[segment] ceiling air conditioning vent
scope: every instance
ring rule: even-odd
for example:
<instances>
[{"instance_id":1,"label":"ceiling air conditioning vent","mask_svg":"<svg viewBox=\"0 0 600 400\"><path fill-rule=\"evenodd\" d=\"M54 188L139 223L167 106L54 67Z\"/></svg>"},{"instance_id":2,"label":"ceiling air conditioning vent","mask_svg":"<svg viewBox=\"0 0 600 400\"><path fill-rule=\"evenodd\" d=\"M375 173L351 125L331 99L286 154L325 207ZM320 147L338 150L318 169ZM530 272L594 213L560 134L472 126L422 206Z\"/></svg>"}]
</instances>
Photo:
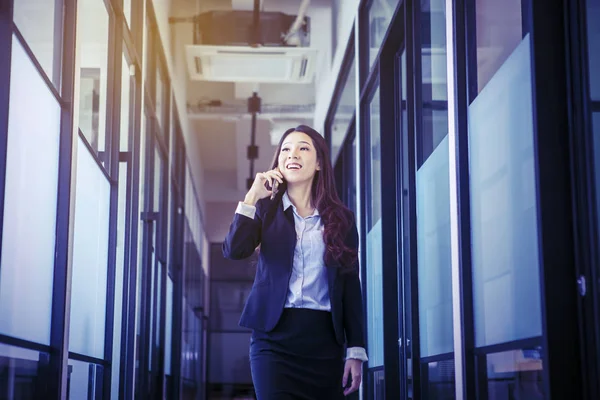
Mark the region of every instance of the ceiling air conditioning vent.
<instances>
[{"instance_id":1,"label":"ceiling air conditioning vent","mask_svg":"<svg viewBox=\"0 0 600 400\"><path fill-rule=\"evenodd\" d=\"M224 82L277 83L310 83L313 79L317 53L316 49L301 47L260 47L193 45L186 45L187 61L190 79L197 80Z\"/></svg>"}]
</instances>

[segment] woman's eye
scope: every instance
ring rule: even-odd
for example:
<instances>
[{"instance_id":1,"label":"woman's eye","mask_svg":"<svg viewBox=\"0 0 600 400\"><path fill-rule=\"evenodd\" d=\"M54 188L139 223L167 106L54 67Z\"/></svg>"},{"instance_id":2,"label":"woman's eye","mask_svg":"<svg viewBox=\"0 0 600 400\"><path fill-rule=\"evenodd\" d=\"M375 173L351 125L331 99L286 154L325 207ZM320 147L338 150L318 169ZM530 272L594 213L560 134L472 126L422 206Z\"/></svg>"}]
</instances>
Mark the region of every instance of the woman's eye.
<instances>
[{"instance_id":1,"label":"woman's eye","mask_svg":"<svg viewBox=\"0 0 600 400\"><path fill-rule=\"evenodd\" d=\"M283 152L288 151L290 150L287 148L283 148L281 151Z\"/></svg>"},{"instance_id":2,"label":"woman's eye","mask_svg":"<svg viewBox=\"0 0 600 400\"><path fill-rule=\"evenodd\" d=\"M309 150L309 148L307 147L302 147L301 150Z\"/></svg>"}]
</instances>

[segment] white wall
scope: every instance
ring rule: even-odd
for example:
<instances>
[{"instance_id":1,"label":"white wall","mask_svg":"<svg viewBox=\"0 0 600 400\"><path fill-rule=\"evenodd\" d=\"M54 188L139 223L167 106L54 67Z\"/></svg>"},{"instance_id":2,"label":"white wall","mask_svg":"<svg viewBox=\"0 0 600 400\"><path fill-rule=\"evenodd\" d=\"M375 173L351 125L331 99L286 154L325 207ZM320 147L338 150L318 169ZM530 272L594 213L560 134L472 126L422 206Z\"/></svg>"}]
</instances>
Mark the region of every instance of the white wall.
<instances>
[{"instance_id":1,"label":"white wall","mask_svg":"<svg viewBox=\"0 0 600 400\"><path fill-rule=\"evenodd\" d=\"M352 27L358 11L360 0L339 0L336 20L337 22L337 45L330 70L321 71L319 81L316 90L316 105L314 121L314 128L320 132L324 131L325 118L333 97L336 81L340 72L343 60L344 54L352 32ZM330 19L330 27L332 22Z\"/></svg>"},{"instance_id":2,"label":"white wall","mask_svg":"<svg viewBox=\"0 0 600 400\"><path fill-rule=\"evenodd\" d=\"M229 227L232 221L237 206L237 202L214 202L216 203L207 202L206 206L207 214L206 216L207 220L207 225L213 227L208 235L208 241L211 243L218 243L223 241L229 230Z\"/></svg>"}]
</instances>

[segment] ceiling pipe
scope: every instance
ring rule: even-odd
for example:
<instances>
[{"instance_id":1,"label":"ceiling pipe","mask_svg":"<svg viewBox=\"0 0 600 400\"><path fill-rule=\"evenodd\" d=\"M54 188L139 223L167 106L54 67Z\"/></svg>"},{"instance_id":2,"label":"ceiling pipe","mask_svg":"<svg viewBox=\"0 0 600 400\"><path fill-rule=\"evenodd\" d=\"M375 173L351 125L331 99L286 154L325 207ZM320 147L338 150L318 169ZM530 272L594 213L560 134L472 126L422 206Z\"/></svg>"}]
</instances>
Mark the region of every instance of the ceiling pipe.
<instances>
[{"instance_id":1,"label":"ceiling pipe","mask_svg":"<svg viewBox=\"0 0 600 400\"><path fill-rule=\"evenodd\" d=\"M290 28L290 29L286 35L285 34L284 41L287 43L298 31L304 23L304 19L306 15L308 7L310 4L310 0L303 0L300 6L296 19Z\"/></svg>"}]
</instances>

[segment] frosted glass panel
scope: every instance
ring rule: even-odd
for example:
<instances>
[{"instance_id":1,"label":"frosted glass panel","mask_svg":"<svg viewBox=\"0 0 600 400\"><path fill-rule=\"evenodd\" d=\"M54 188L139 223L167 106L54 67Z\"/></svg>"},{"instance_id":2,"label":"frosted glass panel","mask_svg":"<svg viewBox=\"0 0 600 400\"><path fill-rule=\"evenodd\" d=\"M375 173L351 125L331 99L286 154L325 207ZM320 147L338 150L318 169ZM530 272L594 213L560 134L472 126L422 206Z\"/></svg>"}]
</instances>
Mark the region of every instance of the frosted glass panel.
<instances>
[{"instance_id":1,"label":"frosted glass panel","mask_svg":"<svg viewBox=\"0 0 600 400\"><path fill-rule=\"evenodd\" d=\"M103 379L103 367L96 364L89 364L81 361L69 360L69 365L72 369L69 378L69 399L103 399L102 391L103 387L102 383Z\"/></svg>"},{"instance_id":2,"label":"frosted glass panel","mask_svg":"<svg viewBox=\"0 0 600 400\"><path fill-rule=\"evenodd\" d=\"M78 353L99 358L104 358L104 341L107 271L109 211L109 202L110 184L79 137L77 161L76 200L73 257L70 335L69 350Z\"/></svg>"},{"instance_id":3,"label":"frosted glass panel","mask_svg":"<svg viewBox=\"0 0 600 400\"><path fill-rule=\"evenodd\" d=\"M590 91L592 100L600 101L600 22L600 0L587 0L587 15L588 43L589 49L588 53L589 61L590 83Z\"/></svg>"},{"instance_id":4,"label":"frosted glass panel","mask_svg":"<svg viewBox=\"0 0 600 400\"><path fill-rule=\"evenodd\" d=\"M127 164L122 162L119 166L118 210L116 257L115 275L114 314L113 344L112 365L111 374L112 372L111 399L118 399L119 391L119 376L121 349L121 332L123 312L123 285L125 262L125 228L127 185Z\"/></svg>"},{"instance_id":5,"label":"frosted glass panel","mask_svg":"<svg viewBox=\"0 0 600 400\"><path fill-rule=\"evenodd\" d=\"M0 333L38 343L49 345L55 244L59 148L60 110L55 99L17 40L13 36L11 66L11 73L4 210L4 219L0 268ZM35 109L35 118L31 117Z\"/></svg>"},{"instance_id":6,"label":"frosted glass panel","mask_svg":"<svg viewBox=\"0 0 600 400\"><path fill-rule=\"evenodd\" d=\"M13 19L15 24L47 76L54 84L58 88L59 86L61 49L55 47L55 40L61 38L61 27L56 25L56 13L62 13L62 7L57 7L56 0L18 0L14 2ZM59 63L54 65L55 58Z\"/></svg>"},{"instance_id":7,"label":"frosted glass panel","mask_svg":"<svg viewBox=\"0 0 600 400\"><path fill-rule=\"evenodd\" d=\"M108 68L109 17L104 1L92 0L79 0L77 4L77 18L80 64L78 72L80 76L79 95L79 117L78 126L90 145L102 157L101 161L106 161L106 133L106 123Z\"/></svg>"},{"instance_id":8,"label":"frosted glass panel","mask_svg":"<svg viewBox=\"0 0 600 400\"><path fill-rule=\"evenodd\" d=\"M367 289L366 293L367 307L367 332L369 355L368 367L383 366L383 307L382 288L383 284L382 279L382 226L381 219L379 219L367 235Z\"/></svg>"},{"instance_id":9,"label":"frosted glass panel","mask_svg":"<svg viewBox=\"0 0 600 400\"><path fill-rule=\"evenodd\" d=\"M173 282L170 276L167 278L166 309L166 315L165 348L165 374L170 376L171 372L172 344L173 305Z\"/></svg>"},{"instance_id":10,"label":"frosted glass panel","mask_svg":"<svg viewBox=\"0 0 600 400\"><path fill-rule=\"evenodd\" d=\"M476 346L484 346L542 335L541 322L540 291L535 189L530 51L530 39L527 35L469 107L469 125L473 267L473 280Z\"/></svg>"},{"instance_id":11,"label":"frosted glass panel","mask_svg":"<svg viewBox=\"0 0 600 400\"><path fill-rule=\"evenodd\" d=\"M453 352L452 289L451 275L450 224L449 154L448 136L446 136L417 172L416 183L418 278L419 308L421 355L423 357Z\"/></svg>"}]
</instances>

